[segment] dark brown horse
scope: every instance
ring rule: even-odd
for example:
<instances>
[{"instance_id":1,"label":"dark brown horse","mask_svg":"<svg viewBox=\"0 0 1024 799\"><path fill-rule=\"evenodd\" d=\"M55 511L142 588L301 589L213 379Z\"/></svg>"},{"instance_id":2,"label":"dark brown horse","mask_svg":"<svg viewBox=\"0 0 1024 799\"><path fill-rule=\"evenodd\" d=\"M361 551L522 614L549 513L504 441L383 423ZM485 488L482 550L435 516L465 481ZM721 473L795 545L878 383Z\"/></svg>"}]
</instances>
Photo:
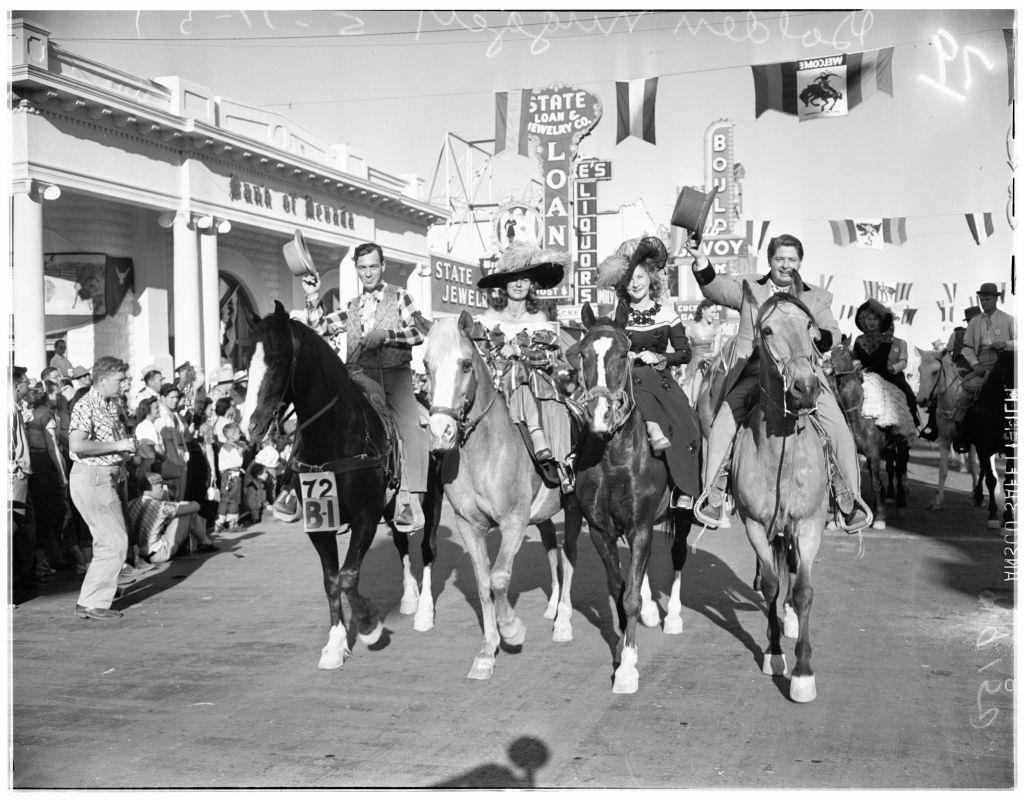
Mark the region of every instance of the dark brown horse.
<instances>
[{"instance_id":1,"label":"dark brown horse","mask_svg":"<svg viewBox=\"0 0 1024 799\"><path fill-rule=\"evenodd\" d=\"M979 464L989 497L987 526L992 529L1013 523L1012 500L1015 490L1015 466L1012 462L1014 451L1016 429L1013 422L1017 404L1010 401L1009 390L1015 388L1014 351L1005 350L999 353L993 366L964 418L964 426L966 437L977 452ZM1001 454L1007 458L1006 479L1004 483L1004 496L1006 500L1001 520L995 500L995 491L998 480L995 472L994 457Z\"/></svg>"},{"instance_id":2,"label":"dark brown horse","mask_svg":"<svg viewBox=\"0 0 1024 799\"><path fill-rule=\"evenodd\" d=\"M275 301L275 310L257 325L258 342L249 367L249 386L241 420L253 441L259 441L273 424L279 424L288 406L295 407L297 434L289 466L296 473L333 475L337 488L337 518L333 518L334 508L313 502L324 524L307 533L320 558L331 623L327 644L322 648L319 669L340 668L349 652L347 623L354 626L362 642L373 645L383 632L382 614L359 590L360 568L382 518L389 520L401 555L402 545L393 522L400 463L396 458L394 425L377 411L330 346L314 330L290 318L280 303ZM431 468L431 483L422 505L426 521L423 538L425 589L419 597L416 629L429 629L433 622L433 600L429 585L429 568L436 555L435 535L440 515L440 499ZM344 564L339 565L338 529L347 523L351 528Z\"/></svg>"},{"instance_id":3,"label":"dark brown horse","mask_svg":"<svg viewBox=\"0 0 1024 799\"><path fill-rule=\"evenodd\" d=\"M865 417L862 412L864 399L862 370L847 345L843 343L832 348L830 355L831 368L827 370L838 402L852 431L858 451L865 456L869 471L871 491L869 502L874 514L873 529L886 528L885 502L888 497L894 497L897 508L906 508L906 498L904 484L910 453L909 443L905 435L890 427L884 428L877 425L875 420ZM882 469L883 460L885 464L887 481L883 480Z\"/></svg>"},{"instance_id":4,"label":"dark brown horse","mask_svg":"<svg viewBox=\"0 0 1024 799\"><path fill-rule=\"evenodd\" d=\"M585 407L588 430L578 448L576 497L589 526L590 536L605 566L609 593L617 608L620 636L614 658L615 667L613 690L616 694L637 692L639 681L636 626L643 607L642 586L650 557L654 524L667 513L670 490L669 476L665 462L653 454L648 443L645 425L633 400L629 336L625 332L626 305L620 304L617 319L596 319L588 303L583 307L582 320L587 333L573 350L578 350L581 402ZM686 541L692 522L692 510L668 510L675 577L665 633L681 633L679 578L686 556ZM618 539L625 538L632 556L625 581L622 577L618 549Z\"/></svg>"}]
</instances>

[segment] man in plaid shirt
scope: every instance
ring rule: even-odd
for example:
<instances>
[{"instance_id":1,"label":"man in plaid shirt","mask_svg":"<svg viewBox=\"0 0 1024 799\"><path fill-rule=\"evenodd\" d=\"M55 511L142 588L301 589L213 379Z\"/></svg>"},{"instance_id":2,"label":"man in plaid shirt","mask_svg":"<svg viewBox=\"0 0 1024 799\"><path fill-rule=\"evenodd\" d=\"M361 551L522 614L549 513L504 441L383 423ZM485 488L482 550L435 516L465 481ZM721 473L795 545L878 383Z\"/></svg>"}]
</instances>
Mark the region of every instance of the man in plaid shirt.
<instances>
[{"instance_id":1,"label":"man in plaid shirt","mask_svg":"<svg viewBox=\"0 0 1024 799\"><path fill-rule=\"evenodd\" d=\"M383 279L386 264L381 247L374 243L364 243L355 248L354 257L357 272L362 288L360 295L349 302L344 310L328 313L319 302L320 278L314 274L302 278L306 299L306 322L327 338L340 356L342 334L347 334L346 361L350 369L358 367L365 375L378 382L383 389L388 407L403 443L403 473L399 496L399 512L395 520L396 526L406 531L423 526L423 516L418 503L409 494L426 492L429 450L428 438L413 391L411 364L411 348L423 342L426 325L407 292L400 287L387 284Z\"/></svg>"}]
</instances>

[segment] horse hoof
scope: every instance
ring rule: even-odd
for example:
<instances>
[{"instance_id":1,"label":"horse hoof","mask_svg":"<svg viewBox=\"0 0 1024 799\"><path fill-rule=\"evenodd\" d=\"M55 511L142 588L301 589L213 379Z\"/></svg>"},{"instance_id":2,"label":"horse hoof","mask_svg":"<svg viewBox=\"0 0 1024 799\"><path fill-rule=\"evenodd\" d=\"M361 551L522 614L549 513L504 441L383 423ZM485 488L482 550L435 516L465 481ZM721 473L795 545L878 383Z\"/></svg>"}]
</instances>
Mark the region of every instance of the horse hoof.
<instances>
[{"instance_id":1,"label":"horse hoof","mask_svg":"<svg viewBox=\"0 0 1024 799\"><path fill-rule=\"evenodd\" d=\"M793 608L787 605L784 610L784 616L782 620L783 634L786 638L794 639L798 637L799 633L799 620Z\"/></svg>"},{"instance_id":2,"label":"horse hoof","mask_svg":"<svg viewBox=\"0 0 1024 799\"><path fill-rule=\"evenodd\" d=\"M557 602L548 605L548 606L543 614L542 618L549 620L554 620L557 616L557 611L558 607Z\"/></svg>"},{"instance_id":3,"label":"horse hoof","mask_svg":"<svg viewBox=\"0 0 1024 799\"><path fill-rule=\"evenodd\" d=\"M332 670L340 668L344 663L347 652L343 649L332 649L326 646L322 650L321 657L318 663L318 669L327 670Z\"/></svg>"},{"instance_id":4,"label":"horse hoof","mask_svg":"<svg viewBox=\"0 0 1024 799\"><path fill-rule=\"evenodd\" d=\"M1003 525L998 519L988 519L986 523L987 528L992 529L1001 529Z\"/></svg>"},{"instance_id":5,"label":"horse hoof","mask_svg":"<svg viewBox=\"0 0 1024 799\"><path fill-rule=\"evenodd\" d=\"M928 505L927 509L933 511L937 511L942 509L940 502L934 501Z\"/></svg>"},{"instance_id":6,"label":"horse hoof","mask_svg":"<svg viewBox=\"0 0 1024 799\"><path fill-rule=\"evenodd\" d=\"M503 628L499 628L502 640L507 646L520 646L525 642L526 636L526 627L517 616L512 622Z\"/></svg>"},{"instance_id":7,"label":"horse hoof","mask_svg":"<svg viewBox=\"0 0 1024 799\"><path fill-rule=\"evenodd\" d=\"M784 676L787 672L786 658L784 654L770 655L765 652L762 666L762 670L764 674L771 676Z\"/></svg>"},{"instance_id":8,"label":"horse hoof","mask_svg":"<svg viewBox=\"0 0 1024 799\"><path fill-rule=\"evenodd\" d=\"M484 680L489 680L493 675L494 666L495 662L493 657L489 658L478 656L474 661L473 665L467 675L467 679Z\"/></svg>"},{"instance_id":9,"label":"horse hoof","mask_svg":"<svg viewBox=\"0 0 1024 799\"><path fill-rule=\"evenodd\" d=\"M659 610L657 604L653 603L642 607L640 615L640 621L645 627L652 628L657 627L661 621Z\"/></svg>"},{"instance_id":10,"label":"horse hoof","mask_svg":"<svg viewBox=\"0 0 1024 799\"><path fill-rule=\"evenodd\" d=\"M880 519L876 517L873 521L871 525L872 529L882 530L886 529L886 522L884 519Z\"/></svg>"},{"instance_id":11,"label":"horse hoof","mask_svg":"<svg viewBox=\"0 0 1024 799\"><path fill-rule=\"evenodd\" d=\"M639 673L635 668L629 669L624 669L620 667L615 673L613 688L613 693L618 694L633 694L638 691L639 683Z\"/></svg>"},{"instance_id":12,"label":"horse hoof","mask_svg":"<svg viewBox=\"0 0 1024 799\"><path fill-rule=\"evenodd\" d=\"M667 635L678 635L683 633L683 623L680 616L666 616L663 622L663 633Z\"/></svg>"},{"instance_id":13,"label":"horse hoof","mask_svg":"<svg viewBox=\"0 0 1024 799\"><path fill-rule=\"evenodd\" d=\"M360 633L358 635L360 641L365 645L369 646L377 643L380 639L383 632L383 623L379 621L375 627L371 632L366 634Z\"/></svg>"},{"instance_id":14,"label":"horse hoof","mask_svg":"<svg viewBox=\"0 0 1024 799\"><path fill-rule=\"evenodd\" d=\"M573 632L571 624L567 622L556 622L553 628L552 641L559 643L567 643L573 641Z\"/></svg>"},{"instance_id":15,"label":"horse hoof","mask_svg":"<svg viewBox=\"0 0 1024 799\"><path fill-rule=\"evenodd\" d=\"M432 630L434 626L434 616L433 612L418 612L415 617L413 627L414 631L421 632L426 632Z\"/></svg>"},{"instance_id":16,"label":"horse hoof","mask_svg":"<svg viewBox=\"0 0 1024 799\"><path fill-rule=\"evenodd\" d=\"M816 697L816 692L815 675L810 675L796 676L792 677L790 685L790 697L792 701L800 703L805 703L813 701Z\"/></svg>"}]
</instances>

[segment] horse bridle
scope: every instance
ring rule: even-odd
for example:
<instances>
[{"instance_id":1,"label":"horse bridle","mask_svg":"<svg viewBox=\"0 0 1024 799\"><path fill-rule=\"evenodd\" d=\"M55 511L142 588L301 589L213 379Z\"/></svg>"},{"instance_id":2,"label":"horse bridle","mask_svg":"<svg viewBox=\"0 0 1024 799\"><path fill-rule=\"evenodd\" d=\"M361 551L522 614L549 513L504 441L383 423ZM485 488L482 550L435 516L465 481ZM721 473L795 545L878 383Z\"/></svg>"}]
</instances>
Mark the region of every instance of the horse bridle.
<instances>
[{"instance_id":1,"label":"horse bridle","mask_svg":"<svg viewBox=\"0 0 1024 799\"><path fill-rule=\"evenodd\" d=\"M283 424L297 412L294 403L285 403L285 398L290 388L294 394L293 382L297 366L299 345L295 332L291 325L292 320L288 320L288 327L292 349L292 355L288 377L281 391L281 395L274 407L267 433L273 428L280 437ZM334 406L339 401L336 393L328 402L309 418L296 427L295 433L296 441L300 432L306 428ZM293 407L290 412L284 413L289 404Z\"/></svg>"},{"instance_id":2,"label":"horse bridle","mask_svg":"<svg viewBox=\"0 0 1024 799\"><path fill-rule=\"evenodd\" d=\"M795 355L783 361L776 356L762 329L759 333L761 348L783 380L783 401L781 406L762 386L762 392L770 403L781 408L785 416L799 417L808 415L817 409L817 404L811 407L793 411L789 409L787 399L788 394L793 384L792 368L798 363L805 360L813 371L817 365L814 355L802 354ZM811 347L813 352L813 341Z\"/></svg>"},{"instance_id":3,"label":"horse bridle","mask_svg":"<svg viewBox=\"0 0 1024 799\"><path fill-rule=\"evenodd\" d=\"M461 401L456 408L440 405L430 405L429 414L445 416L453 420L459 433L459 444L464 443L468 437L490 409L499 393L497 389L494 390L488 403L475 418L470 419L469 415L475 401L479 379L475 359L472 359L473 366L468 385Z\"/></svg>"},{"instance_id":4,"label":"horse bridle","mask_svg":"<svg viewBox=\"0 0 1024 799\"><path fill-rule=\"evenodd\" d=\"M583 367L581 350L580 357L579 381L581 392L576 402L587 408L592 401L603 397L608 400L612 410L612 422L609 433L613 435L621 429L632 412L635 405L631 379L632 365L627 364L617 389L612 390L605 386L587 387L586 382L585 371Z\"/></svg>"}]
</instances>

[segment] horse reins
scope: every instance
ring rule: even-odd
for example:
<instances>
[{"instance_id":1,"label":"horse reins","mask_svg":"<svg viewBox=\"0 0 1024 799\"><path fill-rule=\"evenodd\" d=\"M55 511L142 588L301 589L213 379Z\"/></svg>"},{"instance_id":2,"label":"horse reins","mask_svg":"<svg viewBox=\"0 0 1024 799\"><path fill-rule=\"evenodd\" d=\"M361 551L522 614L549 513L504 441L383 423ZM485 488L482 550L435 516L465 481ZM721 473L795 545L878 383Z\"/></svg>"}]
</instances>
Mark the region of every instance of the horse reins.
<instances>
[{"instance_id":1,"label":"horse reins","mask_svg":"<svg viewBox=\"0 0 1024 799\"><path fill-rule=\"evenodd\" d=\"M495 387L487 404L475 418L470 419L469 415L475 401L479 380L477 373L477 367L474 358L473 368L467 388L457 408L440 405L430 405L429 414L446 416L454 421L459 434L459 444L464 443L468 437L489 411L498 395L499 391ZM503 377L508 370L507 366L498 378Z\"/></svg>"},{"instance_id":2,"label":"horse reins","mask_svg":"<svg viewBox=\"0 0 1024 799\"><path fill-rule=\"evenodd\" d=\"M613 422L610 426L610 434L614 435L625 423L632 412L635 405L635 400L632 390L631 376L632 368L630 364L624 369L622 377L618 386L614 391L605 386L595 386L591 388L586 385L586 378L581 356L581 360L579 372L579 381L582 391L578 400L585 408L592 401L603 397L608 400L612 408Z\"/></svg>"}]
</instances>

